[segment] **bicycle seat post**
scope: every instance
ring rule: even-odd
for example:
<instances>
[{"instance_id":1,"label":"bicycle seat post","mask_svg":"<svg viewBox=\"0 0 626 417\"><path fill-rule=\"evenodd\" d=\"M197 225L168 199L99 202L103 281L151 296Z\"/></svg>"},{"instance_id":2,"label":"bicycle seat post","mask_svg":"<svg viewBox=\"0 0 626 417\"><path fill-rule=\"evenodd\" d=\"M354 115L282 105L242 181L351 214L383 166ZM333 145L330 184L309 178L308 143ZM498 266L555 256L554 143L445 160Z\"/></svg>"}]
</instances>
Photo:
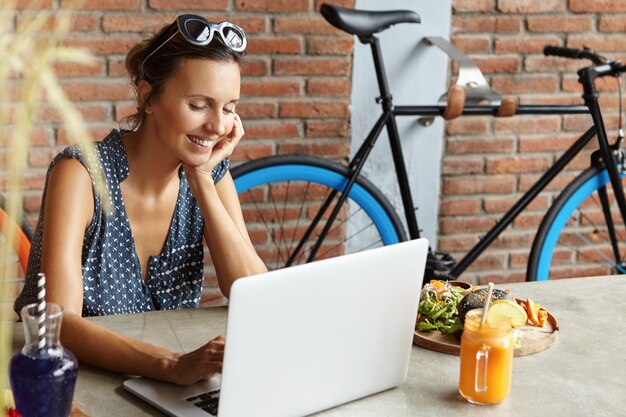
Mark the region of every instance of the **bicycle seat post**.
<instances>
[{"instance_id":1,"label":"bicycle seat post","mask_svg":"<svg viewBox=\"0 0 626 417\"><path fill-rule=\"evenodd\" d=\"M381 104L383 109L385 112L393 110L392 96L390 92L382 56L379 39L372 35L370 36L358 36L361 43L370 45L379 88L380 95L377 99L377 102Z\"/></svg>"},{"instance_id":2,"label":"bicycle seat post","mask_svg":"<svg viewBox=\"0 0 626 417\"><path fill-rule=\"evenodd\" d=\"M393 102L393 98L390 91L383 60L379 39L373 35L366 36L358 36L361 43L370 45L372 55L378 83L380 95L375 101L382 105L383 115L388 115L386 122L388 137L395 168L397 180L399 185L403 207L406 214L407 226L409 231L409 235L412 239L421 237L418 224L414 211L414 205L409 182L398 128L396 123Z\"/></svg>"}]
</instances>

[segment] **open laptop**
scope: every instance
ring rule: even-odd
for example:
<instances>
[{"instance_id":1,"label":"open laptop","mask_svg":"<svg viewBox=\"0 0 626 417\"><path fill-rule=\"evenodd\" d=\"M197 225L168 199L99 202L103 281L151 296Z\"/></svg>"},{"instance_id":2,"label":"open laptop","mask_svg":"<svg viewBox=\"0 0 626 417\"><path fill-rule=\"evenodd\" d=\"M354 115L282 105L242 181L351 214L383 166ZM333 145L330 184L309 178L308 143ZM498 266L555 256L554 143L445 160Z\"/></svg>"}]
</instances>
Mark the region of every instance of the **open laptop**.
<instances>
[{"instance_id":1,"label":"open laptop","mask_svg":"<svg viewBox=\"0 0 626 417\"><path fill-rule=\"evenodd\" d=\"M400 385L406 379L428 245L426 238L411 241L274 271L238 280L232 286L229 308L222 376L186 388L145 378L133 378L124 382L125 388L170 415L180 417L207 417L217 410L218 417L267 416L303 416Z\"/></svg>"}]
</instances>

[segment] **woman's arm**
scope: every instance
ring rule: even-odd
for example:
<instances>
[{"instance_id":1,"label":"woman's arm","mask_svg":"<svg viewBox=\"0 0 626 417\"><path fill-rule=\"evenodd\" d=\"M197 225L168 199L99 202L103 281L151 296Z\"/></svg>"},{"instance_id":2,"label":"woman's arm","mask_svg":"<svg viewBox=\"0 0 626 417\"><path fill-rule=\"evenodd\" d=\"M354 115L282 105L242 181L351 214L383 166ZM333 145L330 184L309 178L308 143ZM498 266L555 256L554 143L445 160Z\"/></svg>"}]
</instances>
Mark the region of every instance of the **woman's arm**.
<instances>
[{"instance_id":1,"label":"woman's arm","mask_svg":"<svg viewBox=\"0 0 626 417\"><path fill-rule=\"evenodd\" d=\"M232 177L229 172L215 185L212 176L212 169L221 161L232 154L234 149L241 139L244 133L243 127L239 115L235 114L234 118L235 122L232 131L214 147L210 160L206 165L193 167L183 164L188 182L193 193L197 200L204 219L204 234L216 271L220 288L225 297L229 297L232 283L238 278L266 272L267 268L256 252L252 244L246 228L239 200Z\"/></svg>"},{"instance_id":2,"label":"woman's arm","mask_svg":"<svg viewBox=\"0 0 626 417\"><path fill-rule=\"evenodd\" d=\"M182 384L187 384L209 377L212 373L220 371L223 352L223 338L215 339L196 351L183 355L118 334L101 327L81 317L83 304L83 289L81 255L84 234L92 219L94 208L91 180L85 168L76 160L67 159L58 162L51 172L46 193L42 258L42 271L46 273L46 299L63 307L64 311L61 338L62 344L75 354L80 362L121 373L141 375Z\"/></svg>"},{"instance_id":3,"label":"woman's arm","mask_svg":"<svg viewBox=\"0 0 626 417\"><path fill-rule=\"evenodd\" d=\"M232 283L238 278L266 272L266 266L256 253L246 229L237 193L230 172L226 174L216 186L212 180L202 181L196 177L194 181L205 185L196 184L192 189L201 209L204 219L204 234L217 275L220 288L223 294L228 298Z\"/></svg>"}]
</instances>

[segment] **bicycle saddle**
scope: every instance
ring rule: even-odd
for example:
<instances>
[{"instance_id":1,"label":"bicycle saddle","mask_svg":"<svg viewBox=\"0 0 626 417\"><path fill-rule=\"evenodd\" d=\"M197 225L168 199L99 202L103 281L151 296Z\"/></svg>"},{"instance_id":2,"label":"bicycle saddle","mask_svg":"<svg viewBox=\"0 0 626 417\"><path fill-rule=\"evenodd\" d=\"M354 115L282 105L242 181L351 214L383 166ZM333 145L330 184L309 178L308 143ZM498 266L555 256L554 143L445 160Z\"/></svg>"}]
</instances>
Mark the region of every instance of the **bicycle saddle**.
<instances>
[{"instance_id":1,"label":"bicycle saddle","mask_svg":"<svg viewBox=\"0 0 626 417\"><path fill-rule=\"evenodd\" d=\"M320 11L323 17L332 25L348 33L362 37L368 37L374 34L382 31L395 24L404 23L420 23L421 19L415 11L406 10L378 11L369 11L345 8L328 4L321 4Z\"/></svg>"}]
</instances>

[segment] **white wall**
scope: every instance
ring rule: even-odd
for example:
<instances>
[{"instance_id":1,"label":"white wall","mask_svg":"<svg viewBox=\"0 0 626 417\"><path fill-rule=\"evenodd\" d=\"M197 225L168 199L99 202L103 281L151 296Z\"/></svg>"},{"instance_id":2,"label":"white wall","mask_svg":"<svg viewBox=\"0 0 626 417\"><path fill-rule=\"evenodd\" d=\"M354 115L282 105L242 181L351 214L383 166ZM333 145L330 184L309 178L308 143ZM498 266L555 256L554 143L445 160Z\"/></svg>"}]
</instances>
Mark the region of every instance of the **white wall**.
<instances>
[{"instance_id":1,"label":"white wall","mask_svg":"<svg viewBox=\"0 0 626 417\"><path fill-rule=\"evenodd\" d=\"M367 10L389 10L404 9L416 11L421 16L422 24L402 24L393 26L379 35L388 79L395 105L432 104L448 89L448 56L437 48L419 42L423 36L440 36L450 39L451 0L357 0L355 8ZM440 183L439 179L442 149L443 123L441 119L427 127L420 126L415 117L401 117L397 119L409 175L411 180L414 205L419 208L419 224L424 236L430 240L432 246L436 248L437 221ZM373 101L379 94L369 45L362 45L355 36L351 107L352 153L356 151L380 114L380 106ZM404 217L385 128L364 170L366 177L385 193L400 215Z\"/></svg>"}]
</instances>

